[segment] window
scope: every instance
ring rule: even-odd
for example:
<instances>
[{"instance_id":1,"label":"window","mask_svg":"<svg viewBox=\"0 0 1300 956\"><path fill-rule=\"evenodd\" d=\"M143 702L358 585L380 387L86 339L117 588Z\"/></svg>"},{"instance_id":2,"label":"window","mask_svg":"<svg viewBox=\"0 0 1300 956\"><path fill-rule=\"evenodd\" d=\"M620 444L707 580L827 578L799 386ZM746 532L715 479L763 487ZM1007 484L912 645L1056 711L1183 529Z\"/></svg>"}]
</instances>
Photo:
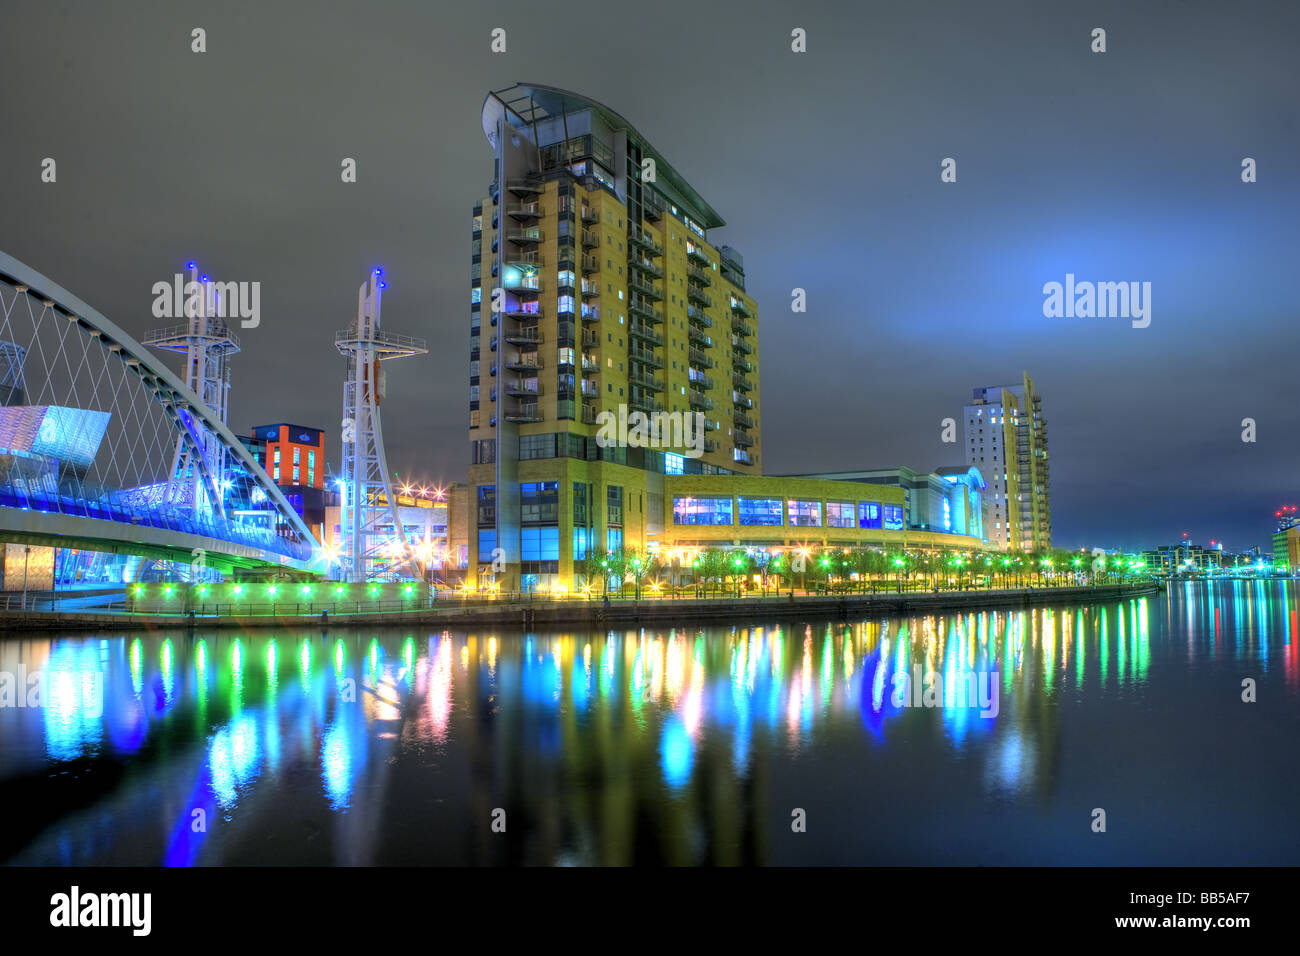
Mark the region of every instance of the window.
<instances>
[{"instance_id":1,"label":"window","mask_svg":"<svg viewBox=\"0 0 1300 956\"><path fill-rule=\"evenodd\" d=\"M623 532L621 528L607 528L606 545L606 550L610 552L618 552L622 550L623 546Z\"/></svg>"},{"instance_id":2,"label":"window","mask_svg":"<svg viewBox=\"0 0 1300 956\"><path fill-rule=\"evenodd\" d=\"M827 527L846 528L856 528L855 511L855 505L851 502L827 502L826 509L826 523Z\"/></svg>"},{"instance_id":3,"label":"window","mask_svg":"<svg viewBox=\"0 0 1300 956\"><path fill-rule=\"evenodd\" d=\"M554 433L548 434L519 436L519 460L530 460L550 458L554 458L556 449L556 437Z\"/></svg>"},{"instance_id":4,"label":"window","mask_svg":"<svg viewBox=\"0 0 1300 956\"><path fill-rule=\"evenodd\" d=\"M301 456L301 450L297 445L293 449L293 463L295 466L300 464Z\"/></svg>"},{"instance_id":5,"label":"window","mask_svg":"<svg viewBox=\"0 0 1300 956\"><path fill-rule=\"evenodd\" d=\"M311 450L308 454L308 477L310 483L314 483L316 467L315 466L315 451Z\"/></svg>"},{"instance_id":6,"label":"window","mask_svg":"<svg viewBox=\"0 0 1300 956\"><path fill-rule=\"evenodd\" d=\"M623 523L623 489L619 486L609 486L607 490L607 507L608 511L607 524L620 527Z\"/></svg>"},{"instance_id":7,"label":"window","mask_svg":"<svg viewBox=\"0 0 1300 956\"><path fill-rule=\"evenodd\" d=\"M525 527L521 529L521 561L559 561L559 527L550 527Z\"/></svg>"},{"instance_id":8,"label":"window","mask_svg":"<svg viewBox=\"0 0 1300 956\"><path fill-rule=\"evenodd\" d=\"M664 473L672 475L681 475L685 473L685 458L681 455L670 453L665 453L664 458Z\"/></svg>"},{"instance_id":9,"label":"window","mask_svg":"<svg viewBox=\"0 0 1300 956\"><path fill-rule=\"evenodd\" d=\"M782 510L783 502L781 498L753 498L739 497L738 502L738 516L740 525L779 526L783 524Z\"/></svg>"},{"instance_id":10,"label":"window","mask_svg":"<svg viewBox=\"0 0 1300 956\"><path fill-rule=\"evenodd\" d=\"M588 487L586 483L575 482L573 486L573 523L575 527L583 527L589 524L588 495Z\"/></svg>"},{"instance_id":11,"label":"window","mask_svg":"<svg viewBox=\"0 0 1300 956\"><path fill-rule=\"evenodd\" d=\"M584 527L575 527L573 530L573 552L572 556L573 560L584 560L588 557L588 553L591 543L591 531Z\"/></svg>"},{"instance_id":12,"label":"window","mask_svg":"<svg viewBox=\"0 0 1300 956\"><path fill-rule=\"evenodd\" d=\"M496 547L496 533L494 529L481 529L478 533L478 545L479 561L485 564L493 561L493 557Z\"/></svg>"},{"instance_id":13,"label":"window","mask_svg":"<svg viewBox=\"0 0 1300 956\"><path fill-rule=\"evenodd\" d=\"M495 527L495 486L481 486L478 490L478 527Z\"/></svg>"},{"instance_id":14,"label":"window","mask_svg":"<svg viewBox=\"0 0 1300 956\"><path fill-rule=\"evenodd\" d=\"M520 487L521 515L521 524L553 524L558 522L558 482L521 483ZM550 560L538 558L534 560Z\"/></svg>"},{"instance_id":15,"label":"window","mask_svg":"<svg viewBox=\"0 0 1300 956\"><path fill-rule=\"evenodd\" d=\"M821 527L821 501L795 500L791 499L788 503L789 525L794 526L807 527Z\"/></svg>"},{"instance_id":16,"label":"window","mask_svg":"<svg viewBox=\"0 0 1300 956\"><path fill-rule=\"evenodd\" d=\"M698 498L687 496L674 496L673 521L675 525L733 525L732 499L728 497L715 497Z\"/></svg>"},{"instance_id":17,"label":"window","mask_svg":"<svg viewBox=\"0 0 1300 956\"><path fill-rule=\"evenodd\" d=\"M882 511L883 525L885 529L892 530L900 530L904 528L903 510L902 506L894 505L884 505Z\"/></svg>"},{"instance_id":18,"label":"window","mask_svg":"<svg viewBox=\"0 0 1300 956\"><path fill-rule=\"evenodd\" d=\"M860 502L858 507L859 515L859 528L882 528L881 515L879 503L873 502Z\"/></svg>"}]
</instances>

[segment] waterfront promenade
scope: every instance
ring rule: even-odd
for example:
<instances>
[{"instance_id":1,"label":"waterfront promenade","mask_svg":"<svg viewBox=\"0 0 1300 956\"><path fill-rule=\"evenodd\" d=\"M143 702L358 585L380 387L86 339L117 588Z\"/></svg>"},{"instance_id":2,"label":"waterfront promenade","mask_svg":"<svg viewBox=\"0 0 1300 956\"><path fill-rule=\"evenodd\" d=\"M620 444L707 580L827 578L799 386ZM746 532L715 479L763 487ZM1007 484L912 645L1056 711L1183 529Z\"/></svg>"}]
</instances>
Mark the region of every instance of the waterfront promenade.
<instances>
[{"instance_id":1,"label":"waterfront promenade","mask_svg":"<svg viewBox=\"0 0 1300 956\"><path fill-rule=\"evenodd\" d=\"M283 602L263 605L213 605L170 613L84 608L57 611L0 609L0 632L89 629L150 629L195 626L215 628L327 626L331 628L417 625L432 626L613 627L732 623L800 618L839 618L931 614L965 610L998 609L1117 600L1156 593L1159 587L1154 581L1127 584L1057 587L822 594L801 592L743 596L611 599L538 595L486 597L441 596L415 607L393 603L342 602L329 604Z\"/></svg>"}]
</instances>

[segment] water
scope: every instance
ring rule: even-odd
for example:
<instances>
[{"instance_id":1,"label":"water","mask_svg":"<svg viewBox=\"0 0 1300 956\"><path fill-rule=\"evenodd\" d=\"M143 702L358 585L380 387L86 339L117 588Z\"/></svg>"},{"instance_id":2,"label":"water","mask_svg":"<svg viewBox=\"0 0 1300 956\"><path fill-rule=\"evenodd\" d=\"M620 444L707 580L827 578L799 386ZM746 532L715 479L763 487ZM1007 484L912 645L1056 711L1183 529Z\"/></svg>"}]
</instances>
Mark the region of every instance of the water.
<instances>
[{"instance_id":1,"label":"water","mask_svg":"<svg viewBox=\"0 0 1300 956\"><path fill-rule=\"evenodd\" d=\"M0 860L21 864L1188 864L1295 864L1300 861L1300 655L1295 582L1171 585L1168 593L1111 604L893 620L609 633L237 631L0 639L0 672L39 674L43 707L0 706ZM911 706L914 688L895 689L895 675L918 668L947 677L939 707ZM963 700L965 672L986 699ZM1242 702L1244 677L1256 681L1257 703ZM1105 811L1106 831L1092 832L1097 808Z\"/></svg>"}]
</instances>

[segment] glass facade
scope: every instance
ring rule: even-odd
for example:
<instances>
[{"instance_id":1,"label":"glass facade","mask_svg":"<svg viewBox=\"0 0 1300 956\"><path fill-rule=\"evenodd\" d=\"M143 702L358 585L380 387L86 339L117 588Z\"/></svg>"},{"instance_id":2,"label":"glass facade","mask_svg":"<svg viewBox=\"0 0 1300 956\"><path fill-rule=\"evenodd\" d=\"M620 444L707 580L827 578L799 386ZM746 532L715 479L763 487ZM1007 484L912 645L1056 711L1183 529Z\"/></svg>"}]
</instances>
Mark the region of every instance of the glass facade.
<instances>
[{"instance_id":1,"label":"glass facade","mask_svg":"<svg viewBox=\"0 0 1300 956\"><path fill-rule=\"evenodd\" d=\"M821 518L821 501L798 500L792 499L788 502L789 525L803 527L820 527L822 523Z\"/></svg>"},{"instance_id":2,"label":"glass facade","mask_svg":"<svg viewBox=\"0 0 1300 956\"><path fill-rule=\"evenodd\" d=\"M739 525L779 526L783 525L783 498L753 498L739 497L738 502Z\"/></svg>"},{"instance_id":3,"label":"glass facade","mask_svg":"<svg viewBox=\"0 0 1300 956\"><path fill-rule=\"evenodd\" d=\"M883 527L888 530L901 530L904 526L904 510L902 506L888 505L884 505L882 509Z\"/></svg>"},{"instance_id":4,"label":"glass facade","mask_svg":"<svg viewBox=\"0 0 1300 956\"><path fill-rule=\"evenodd\" d=\"M832 502L826 503L826 523L827 527L844 528L853 528L857 526L854 502Z\"/></svg>"},{"instance_id":5,"label":"glass facade","mask_svg":"<svg viewBox=\"0 0 1300 956\"><path fill-rule=\"evenodd\" d=\"M881 528L881 512L879 502L860 502L858 508L860 528L868 529Z\"/></svg>"},{"instance_id":6,"label":"glass facade","mask_svg":"<svg viewBox=\"0 0 1300 956\"><path fill-rule=\"evenodd\" d=\"M673 504L673 524L678 525L733 525L732 499L728 497L705 497L675 496Z\"/></svg>"}]
</instances>

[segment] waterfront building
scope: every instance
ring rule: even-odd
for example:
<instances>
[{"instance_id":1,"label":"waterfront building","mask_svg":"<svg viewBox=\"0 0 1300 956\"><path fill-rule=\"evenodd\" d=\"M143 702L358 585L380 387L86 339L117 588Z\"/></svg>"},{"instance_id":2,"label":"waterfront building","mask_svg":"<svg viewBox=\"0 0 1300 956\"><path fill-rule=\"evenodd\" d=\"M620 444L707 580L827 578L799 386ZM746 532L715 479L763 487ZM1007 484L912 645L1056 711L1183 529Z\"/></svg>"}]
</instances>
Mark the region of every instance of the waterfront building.
<instances>
[{"instance_id":1,"label":"waterfront building","mask_svg":"<svg viewBox=\"0 0 1300 956\"><path fill-rule=\"evenodd\" d=\"M325 541L324 529L327 506L333 502L333 493L325 486L324 432L320 429L292 424L281 423L253 426L250 438L244 443L304 521L318 541Z\"/></svg>"},{"instance_id":2,"label":"waterfront building","mask_svg":"<svg viewBox=\"0 0 1300 956\"><path fill-rule=\"evenodd\" d=\"M1275 512L1275 528L1272 538L1272 557L1274 569L1280 571L1294 572L1300 569L1300 513L1295 506L1285 506Z\"/></svg>"},{"instance_id":3,"label":"waterfront building","mask_svg":"<svg viewBox=\"0 0 1300 956\"><path fill-rule=\"evenodd\" d=\"M988 537L1010 550L1029 552L1051 548L1051 531L1047 426L1042 410L1042 401L1027 373L1022 373L1022 382L1015 385L984 386L973 390L973 400L964 407L964 448L967 464L978 468L988 482L989 508Z\"/></svg>"},{"instance_id":4,"label":"waterfront building","mask_svg":"<svg viewBox=\"0 0 1300 956\"><path fill-rule=\"evenodd\" d=\"M521 85L486 96L482 124L495 159L493 182L473 211L470 293L470 373L466 548L470 580L508 590L576 589L598 578L604 555L622 552L683 556L700 547L794 548L821 542L863 546L935 541L954 548L982 548L982 534L950 534L908 526L903 488L858 487L847 481L762 477L757 307L746 291L743 256L709 237L725 221L646 138L614 110L578 94L539 85ZM969 516L971 482L954 475L937 483L967 488L961 514ZM637 432L640 415L655 426Z\"/></svg>"},{"instance_id":5,"label":"waterfront building","mask_svg":"<svg viewBox=\"0 0 1300 956\"><path fill-rule=\"evenodd\" d=\"M906 522L909 529L947 533L985 539L986 483L981 471L975 466L944 466L927 473L920 473L905 467L807 474L802 477L882 485L901 488L905 507Z\"/></svg>"}]
</instances>

